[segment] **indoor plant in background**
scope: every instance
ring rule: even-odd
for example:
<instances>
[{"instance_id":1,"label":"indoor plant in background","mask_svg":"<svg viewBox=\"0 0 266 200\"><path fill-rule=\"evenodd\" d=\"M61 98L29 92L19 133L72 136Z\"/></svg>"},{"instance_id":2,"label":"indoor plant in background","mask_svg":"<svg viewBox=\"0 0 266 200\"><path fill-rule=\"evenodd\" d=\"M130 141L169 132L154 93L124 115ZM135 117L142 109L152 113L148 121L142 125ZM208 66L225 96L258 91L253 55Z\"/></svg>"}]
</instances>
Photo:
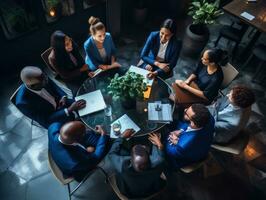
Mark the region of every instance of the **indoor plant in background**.
<instances>
[{"instance_id":1,"label":"indoor plant in background","mask_svg":"<svg viewBox=\"0 0 266 200\"><path fill-rule=\"evenodd\" d=\"M119 99L121 102L123 107L127 109L134 108L136 105L136 99L143 99L143 93L147 88L146 84L142 75L137 74L133 72L128 72L124 75L120 77L117 73L113 78L108 86L108 92L113 98L115 100Z\"/></svg>"},{"instance_id":2,"label":"indoor plant in background","mask_svg":"<svg viewBox=\"0 0 266 200\"><path fill-rule=\"evenodd\" d=\"M188 15L192 16L192 24L188 25L186 29L186 31L183 42L183 54L187 56L197 57L203 49L207 43L209 38L209 30L207 26L208 25L214 24L216 19L221 15L224 13L219 9L219 5L220 1L216 0L215 2L211 3L206 0L192 0L191 4L190 5Z\"/></svg>"}]
</instances>

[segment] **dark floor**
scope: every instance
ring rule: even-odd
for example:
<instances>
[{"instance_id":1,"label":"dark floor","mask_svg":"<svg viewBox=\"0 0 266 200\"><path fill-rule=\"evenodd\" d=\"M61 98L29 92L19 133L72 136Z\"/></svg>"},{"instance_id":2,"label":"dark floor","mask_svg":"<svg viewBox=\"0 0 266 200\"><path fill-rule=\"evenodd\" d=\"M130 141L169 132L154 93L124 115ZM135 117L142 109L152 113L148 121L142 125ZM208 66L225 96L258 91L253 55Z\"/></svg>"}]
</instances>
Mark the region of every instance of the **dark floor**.
<instances>
[{"instance_id":1,"label":"dark floor","mask_svg":"<svg viewBox=\"0 0 266 200\"><path fill-rule=\"evenodd\" d=\"M261 170L266 165L265 161L254 165L253 159L257 158L261 158L263 153L266 153L266 128L265 117L266 111L265 90L265 86L256 84L251 81L251 77L254 70L253 62L246 71L241 71L239 76L230 86L240 83L248 85L253 88L257 97L257 103L252 107L253 113L247 127L251 130L251 136L250 141L244 152L237 156L212 150L212 160L206 164L203 168L191 174L185 174L178 172L172 175L168 176L169 184L167 191L161 199L208 200L229 200L233 199L248 200L253 200L266 199L266 173ZM13 199L26 200L39 200L46 199L55 200L67 199L67 188L57 182L57 181L50 172L47 161L47 130L34 126L10 103L9 98L19 84L18 74L13 77L1 77L0 92L1 97L0 102L0 161L0 196L2 200L9 200ZM118 61L125 66L138 63L140 50L148 33L152 30L156 30L161 19L157 19L155 23L146 24L145 27L138 26L129 28L117 42L118 50ZM117 199L116 195L112 191L109 185L104 182L104 177L98 171L91 176L75 194L75 199L88 199L92 200ZM196 60L191 59L181 56L176 66L174 78L167 80L170 84L176 78L185 78L195 66ZM218 20L220 24L211 27L211 36L208 46L212 47L215 40L221 24L226 24L230 23L229 18L225 16ZM188 22L185 20L180 20L178 24L180 28L178 34L182 38L184 32L184 28ZM107 157L101 164L109 173L113 170ZM220 46L228 49L232 49L231 44L221 40ZM240 61L232 61L233 65L238 68L242 65L243 60L241 57ZM248 33L240 47L240 51L245 45L248 39ZM265 35L259 40L266 42ZM36 65L43 65L43 63L36 63ZM140 32L135 30L145 30Z\"/></svg>"}]
</instances>

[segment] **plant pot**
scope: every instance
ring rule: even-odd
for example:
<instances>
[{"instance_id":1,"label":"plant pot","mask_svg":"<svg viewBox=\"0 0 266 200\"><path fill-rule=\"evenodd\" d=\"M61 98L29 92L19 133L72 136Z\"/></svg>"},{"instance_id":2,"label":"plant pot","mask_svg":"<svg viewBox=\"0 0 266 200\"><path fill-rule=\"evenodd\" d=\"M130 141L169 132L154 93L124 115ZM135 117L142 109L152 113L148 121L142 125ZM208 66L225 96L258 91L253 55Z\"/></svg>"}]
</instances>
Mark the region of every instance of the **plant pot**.
<instances>
[{"instance_id":1,"label":"plant pot","mask_svg":"<svg viewBox=\"0 0 266 200\"><path fill-rule=\"evenodd\" d=\"M133 18L135 23L139 25L144 24L145 20L146 22L147 14L147 8L143 7L145 8L135 8L133 12L133 17L135 18Z\"/></svg>"},{"instance_id":2,"label":"plant pot","mask_svg":"<svg viewBox=\"0 0 266 200\"><path fill-rule=\"evenodd\" d=\"M204 25L199 25L189 24L191 25L187 26L185 34L183 41L182 54L188 57L198 57L206 45L209 39L209 32L208 28Z\"/></svg>"},{"instance_id":3,"label":"plant pot","mask_svg":"<svg viewBox=\"0 0 266 200\"><path fill-rule=\"evenodd\" d=\"M121 99L121 104L123 107L123 108L127 109L127 110L136 108L136 99L134 98L130 98L126 99Z\"/></svg>"}]
</instances>

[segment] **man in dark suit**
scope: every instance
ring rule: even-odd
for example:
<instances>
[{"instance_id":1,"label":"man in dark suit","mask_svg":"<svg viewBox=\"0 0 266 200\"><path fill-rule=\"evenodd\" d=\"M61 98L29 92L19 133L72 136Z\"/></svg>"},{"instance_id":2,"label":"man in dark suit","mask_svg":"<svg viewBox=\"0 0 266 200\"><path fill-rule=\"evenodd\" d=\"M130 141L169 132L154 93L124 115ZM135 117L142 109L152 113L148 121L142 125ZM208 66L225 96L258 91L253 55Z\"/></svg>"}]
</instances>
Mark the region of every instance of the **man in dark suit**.
<instances>
[{"instance_id":1,"label":"man in dark suit","mask_svg":"<svg viewBox=\"0 0 266 200\"><path fill-rule=\"evenodd\" d=\"M163 181L160 176L164 168L164 162L163 153L160 147L153 145L151 154L150 156L146 146L142 145L135 145L131 151L131 156L128 152L128 155L122 155L123 150L122 143L124 138L118 138L114 143L109 153L109 157L111 160L117 172L116 177L116 181L120 192L127 196L129 198L145 197L150 195L158 191L163 185Z\"/></svg>"},{"instance_id":2,"label":"man in dark suit","mask_svg":"<svg viewBox=\"0 0 266 200\"><path fill-rule=\"evenodd\" d=\"M53 122L64 122L75 119L75 111L85 107L85 101L81 100L76 102L72 99L67 99L66 93L61 90L56 84L46 77L42 70L36 67L30 66L26 66L21 72L21 79L23 83L16 96L16 101L15 103L19 110L28 117L36 121L44 127L47 128Z\"/></svg>"},{"instance_id":3,"label":"man in dark suit","mask_svg":"<svg viewBox=\"0 0 266 200\"><path fill-rule=\"evenodd\" d=\"M49 145L49 150L53 159L58 166L62 171L64 175L73 176L77 181L81 181L84 176L92 169L98 164L104 155L106 147L108 141L108 137L102 127L97 125L95 128L99 134L96 134L91 131L86 131L86 128L82 122L78 121L73 121L65 124L59 123L54 123L50 125L48 129Z\"/></svg>"}]
</instances>

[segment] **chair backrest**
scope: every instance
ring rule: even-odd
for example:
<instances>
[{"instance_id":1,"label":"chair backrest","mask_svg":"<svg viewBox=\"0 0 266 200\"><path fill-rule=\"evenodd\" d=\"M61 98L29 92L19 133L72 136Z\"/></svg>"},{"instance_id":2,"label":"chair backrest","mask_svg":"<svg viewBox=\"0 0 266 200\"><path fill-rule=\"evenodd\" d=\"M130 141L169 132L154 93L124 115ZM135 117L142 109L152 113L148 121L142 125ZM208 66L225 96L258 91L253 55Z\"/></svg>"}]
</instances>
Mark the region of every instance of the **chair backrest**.
<instances>
[{"instance_id":1,"label":"chair backrest","mask_svg":"<svg viewBox=\"0 0 266 200\"><path fill-rule=\"evenodd\" d=\"M50 65L49 60L48 58L52 50L52 47L51 47L47 49L41 54L41 57L45 63L49 70L50 69L53 73L55 76L57 73L54 68Z\"/></svg>"},{"instance_id":2,"label":"chair backrest","mask_svg":"<svg viewBox=\"0 0 266 200\"><path fill-rule=\"evenodd\" d=\"M119 188L118 187L116 182L116 178L115 174L112 174L112 175L108 177L108 181L110 184L112 188L117 195L121 200L135 200L139 199L144 200L149 200L154 198L163 192L166 188L167 184L163 185L165 186L157 192L147 197L137 198L129 198L120 192ZM161 175L161 179L167 183L166 177L165 176L163 172Z\"/></svg>"},{"instance_id":3,"label":"chair backrest","mask_svg":"<svg viewBox=\"0 0 266 200\"><path fill-rule=\"evenodd\" d=\"M181 171L185 173L190 173L198 169L206 162L211 159L211 155L209 152L207 157L208 158L206 158L203 160L199 161L187 166L180 168Z\"/></svg>"},{"instance_id":4,"label":"chair backrest","mask_svg":"<svg viewBox=\"0 0 266 200\"><path fill-rule=\"evenodd\" d=\"M223 72L223 77L224 75L223 81L221 85L221 88L219 89L224 89L236 78L239 73L230 63L225 64L227 65L221 67Z\"/></svg>"},{"instance_id":5,"label":"chair backrest","mask_svg":"<svg viewBox=\"0 0 266 200\"><path fill-rule=\"evenodd\" d=\"M73 181L74 179L73 177L69 177L65 178L61 170L57 165L53 159L51 154L50 153L48 149L48 163L51 171L56 178L61 184L65 185Z\"/></svg>"},{"instance_id":6,"label":"chair backrest","mask_svg":"<svg viewBox=\"0 0 266 200\"><path fill-rule=\"evenodd\" d=\"M18 92L22 86L19 86L13 94L11 95L10 100L13 105L16 106L16 96Z\"/></svg>"}]
</instances>

